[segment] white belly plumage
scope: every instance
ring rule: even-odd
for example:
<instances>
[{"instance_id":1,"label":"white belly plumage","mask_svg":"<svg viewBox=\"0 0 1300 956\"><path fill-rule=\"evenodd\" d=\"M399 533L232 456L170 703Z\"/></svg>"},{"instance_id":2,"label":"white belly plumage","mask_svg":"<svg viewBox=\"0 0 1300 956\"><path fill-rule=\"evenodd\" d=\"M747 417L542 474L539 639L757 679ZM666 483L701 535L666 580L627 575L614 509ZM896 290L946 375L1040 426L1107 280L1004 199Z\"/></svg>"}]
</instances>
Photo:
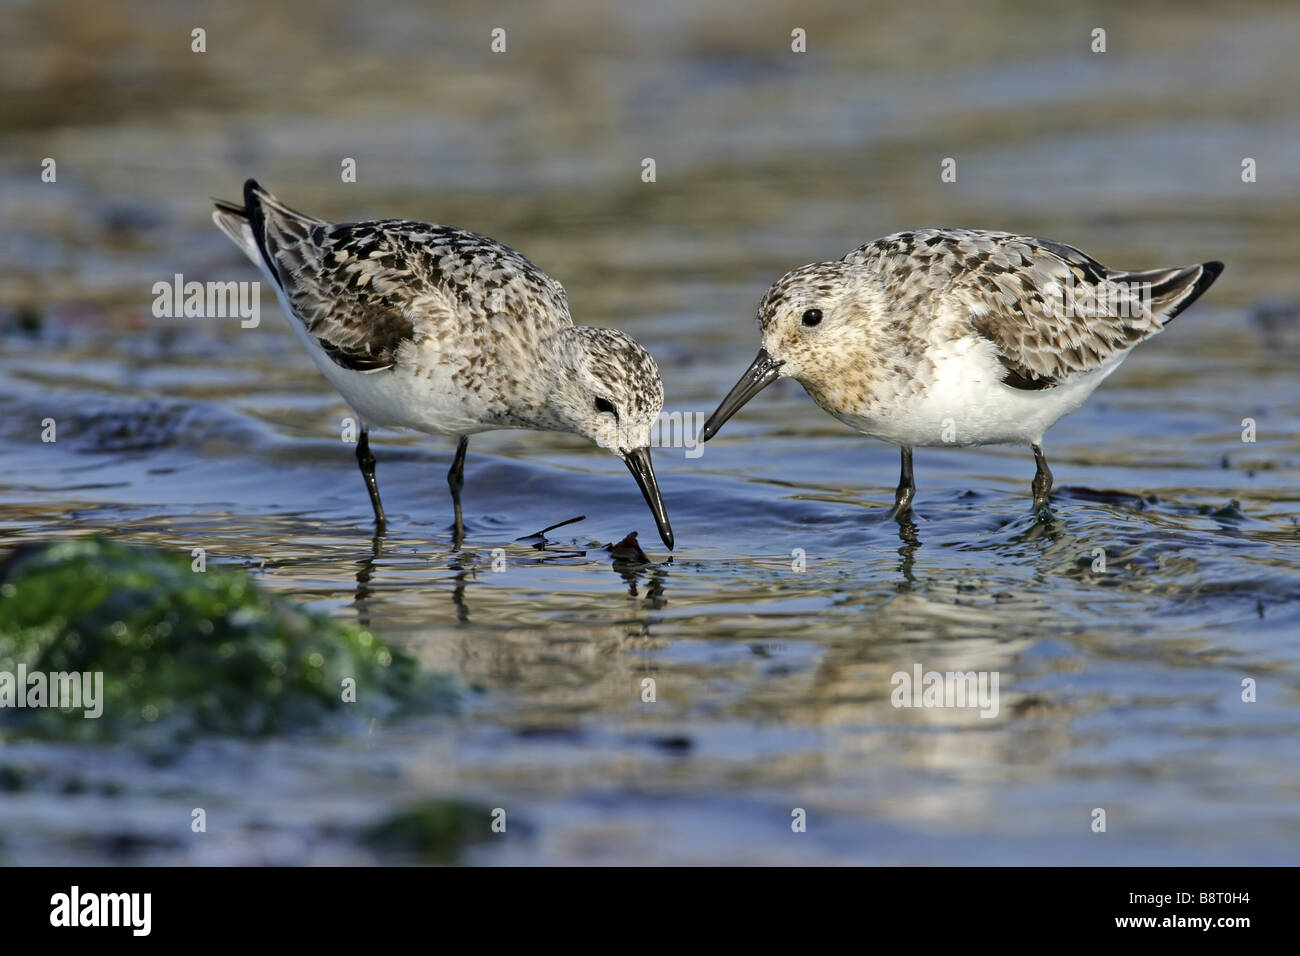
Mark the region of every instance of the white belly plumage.
<instances>
[{"instance_id":1,"label":"white belly plumage","mask_svg":"<svg viewBox=\"0 0 1300 956\"><path fill-rule=\"evenodd\" d=\"M502 426L486 423L487 411L485 403L450 380L451 369L434 365L418 374L403 368L364 372L345 368L335 363L292 311L283 292L262 267L276 291L284 316L324 376L357 413L366 427L409 428L430 434L453 437L472 434Z\"/></svg>"},{"instance_id":2,"label":"white belly plumage","mask_svg":"<svg viewBox=\"0 0 1300 956\"><path fill-rule=\"evenodd\" d=\"M317 365L328 380L361 417L367 426L413 429L433 435L456 436L472 434L500 426L484 423L486 410L477 403L468 400L465 391L449 382L440 383L439 378L450 374L419 375L400 368L367 373L346 369L335 364L315 344L309 345Z\"/></svg>"},{"instance_id":3,"label":"white belly plumage","mask_svg":"<svg viewBox=\"0 0 1300 956\"><path fill-rule=\"evenodd\" d=\"M827 410L858 432L895 444L916 447L955 445L960 446L1007 443L1040 444L1045 431L1060 418L1080 407L1101 382L1119 366L1128 353L1121 353L1096 371L1073 376L1053 387L1040 390L1019 390L1001 383L1005 371L988 341L972 336L930 353L934 363L934 376L918 391L873 395L859 412Z\"/></svg>"}]
</instances>

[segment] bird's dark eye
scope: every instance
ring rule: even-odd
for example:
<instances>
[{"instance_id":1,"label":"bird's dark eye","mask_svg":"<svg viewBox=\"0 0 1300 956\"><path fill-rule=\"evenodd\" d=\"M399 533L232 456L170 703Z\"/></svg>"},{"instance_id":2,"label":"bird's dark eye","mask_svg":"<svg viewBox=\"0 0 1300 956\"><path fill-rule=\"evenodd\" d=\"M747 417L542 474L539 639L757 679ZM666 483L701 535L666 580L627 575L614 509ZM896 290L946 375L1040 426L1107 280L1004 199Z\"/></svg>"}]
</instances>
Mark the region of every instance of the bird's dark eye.
<instances>
[{"instance_id":1,"label":"bird's dark eye","mask_svg":"<svg viewBox=\"0 0 1300 956\"><path fill-rule=\"evenodd\" d=\"M823 316L821 309L809 309L802 314L802 325L809 327L817 326L822 320Z\"/></svg>"},{"instance_id":2,"label":"bird's dark eye","mask_svg":"<svg viewBox=\"0 0 1300 956\"><path fill-rule=\"evenodd\" d=\"M602 414L606 412L614 414L617 419L617 412L615 406L607 399L599 397L595 399L595 409Z\"/></svg>"}]
</instances>

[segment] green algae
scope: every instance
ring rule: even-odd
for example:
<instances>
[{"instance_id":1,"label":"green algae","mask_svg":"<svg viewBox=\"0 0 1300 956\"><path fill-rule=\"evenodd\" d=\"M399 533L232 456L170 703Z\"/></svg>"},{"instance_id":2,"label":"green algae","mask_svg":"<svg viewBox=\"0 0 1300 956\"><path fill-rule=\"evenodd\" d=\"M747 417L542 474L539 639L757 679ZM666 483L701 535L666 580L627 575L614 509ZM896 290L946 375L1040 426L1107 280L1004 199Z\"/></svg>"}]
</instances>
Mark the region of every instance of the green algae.
<instances>
[{"instance_id":1,"label":"green algae","mask_svg":"<svg viewBox=\"0 0 1300 956\"><path fill-rule=\"evenodd\" d=\"M0 706L0 735L95 741L174 742L205 734L257 736L454 708L456 695L450 678L422 671L415 660L367 631L306 610L260 586L241 570L215 567L195 571L188 551L176 553L126 544L103 537L88 537L20 547L0 565L0 677L25 673L102 674L101 716L86 717L87 708Z\"/></svg>"},{"instance_id":2,"label":"green algae","mask_svg":"<svg viewBox=\"0 0 1300 956\"><path fill-rule=\"evenodd\" d=\"M425 800L396 812L364 830L361 835L363 841L390 862L448 865L457 863L468 846L492 838L492 810L485 805L459 799L434 798Z\"/></svg>"}]
</instances>

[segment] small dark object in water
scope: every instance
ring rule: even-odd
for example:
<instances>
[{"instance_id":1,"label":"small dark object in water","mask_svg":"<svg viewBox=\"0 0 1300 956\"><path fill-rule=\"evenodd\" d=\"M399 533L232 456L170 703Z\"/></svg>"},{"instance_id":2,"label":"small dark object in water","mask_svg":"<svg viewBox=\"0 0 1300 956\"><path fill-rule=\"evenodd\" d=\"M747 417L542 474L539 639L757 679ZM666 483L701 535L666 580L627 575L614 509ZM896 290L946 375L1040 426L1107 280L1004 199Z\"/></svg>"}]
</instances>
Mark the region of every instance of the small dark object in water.
<instances>
[{"instance_id":1,"label":"small dark object in water","mask_svg":"<svg viewBox=\"0 0 1300 956\"><path fill-rule=\"evenodd\" d=\"M30 335L34 335L40 332L43 326L43 318L41 313L36 307L28 306L19 310L17 317L17 328L22 332Z\"/></svg>"},{"instance_id":2,"label":"small dark object in water","mask_svg":"<svg viewBox=\"0 0 1300 956\"><path fill-rule=\"evenodd\" d=\"M649 559L640 547L637 541L637 532L633 531L618 543L606 546L606 550L610 552L611 556L616 562L620 561L632 563L651 563Z\"/></svg>"},{"instance_id":3,"label":"small dark object in water","mask_svg":"<svg viewBox=\"0 0 1300 956\"><path fill-rule=\"evenodd\" d=\"M25 789L27 782L25 771L15 766L6 764L0 766L0 792L19 792Z\"/></svg>"},{"instance_id":4,"label":"small dark object in water","mask_svg":"<svg viewBox=\"0 0 1300 956\"><path fill-rule=\"evenodd\" d=\"M586 519L586 515L580 515L575 517L562 521L544 528L537 532L517 538L516 541L524 541L544 538L546 533L561 527L581 521Z\"/></svg>"},{"instance_id":5,"label":"small dark object in water","mask_svg":"<svg viewBox=\"0 0 1300 956\"><path fill-rule=\"evenodd\" d=\"M515 728L516 737L526 740L566 740L575 741L581 739L582 731L576 726L557 724L536 724Z\"/></svg>"},{"instance_id":6,"label":"small dark object in water","mask_svg":"<svg viewBox=\"0 0 1300 956\"><path fill-rule=\"evenodd\" d=\"M1230 499L1228 503L1217 508L1212 505L1199 505L1196 511L1200 514L1215 518L1241 519L1245 517L1241 509L1240 502L1235 499Z\"/></svg>"}]
</instances>

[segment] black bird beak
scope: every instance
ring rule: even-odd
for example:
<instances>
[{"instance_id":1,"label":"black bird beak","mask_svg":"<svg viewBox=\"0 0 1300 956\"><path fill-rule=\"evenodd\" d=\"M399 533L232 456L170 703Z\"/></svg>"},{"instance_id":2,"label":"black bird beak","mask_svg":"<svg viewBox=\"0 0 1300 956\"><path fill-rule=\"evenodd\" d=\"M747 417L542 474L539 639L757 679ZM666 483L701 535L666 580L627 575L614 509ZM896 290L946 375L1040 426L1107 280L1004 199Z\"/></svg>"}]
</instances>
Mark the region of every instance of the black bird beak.
<instances>
[{"instance_id":1,"label":"black bird beak","mask_svg":"<svg viewBox=\"0 0 1300 956\"><path fill-rule=\"evenodd\" d=\"M779 369L785 362L773 360L765 349L760 349L756 358L748 369L722 401L704 426L703 439L706 441L712 438L729 418L764 388L779 377Z\"/></svg>"},{"instance_id":2,"label":"black bird beak","mask_svg":"<svg viewBox=\"0 0 1300 956\"><path fill-rule=\"evenodd\" d=\"M658 486L652 464L649 447L644 447L628 452L620 452L623 459L637 483L656 521L659 533L664 544L671 551L674 546L674 538L663 499Z\"/></svg>"}]
</instances>

